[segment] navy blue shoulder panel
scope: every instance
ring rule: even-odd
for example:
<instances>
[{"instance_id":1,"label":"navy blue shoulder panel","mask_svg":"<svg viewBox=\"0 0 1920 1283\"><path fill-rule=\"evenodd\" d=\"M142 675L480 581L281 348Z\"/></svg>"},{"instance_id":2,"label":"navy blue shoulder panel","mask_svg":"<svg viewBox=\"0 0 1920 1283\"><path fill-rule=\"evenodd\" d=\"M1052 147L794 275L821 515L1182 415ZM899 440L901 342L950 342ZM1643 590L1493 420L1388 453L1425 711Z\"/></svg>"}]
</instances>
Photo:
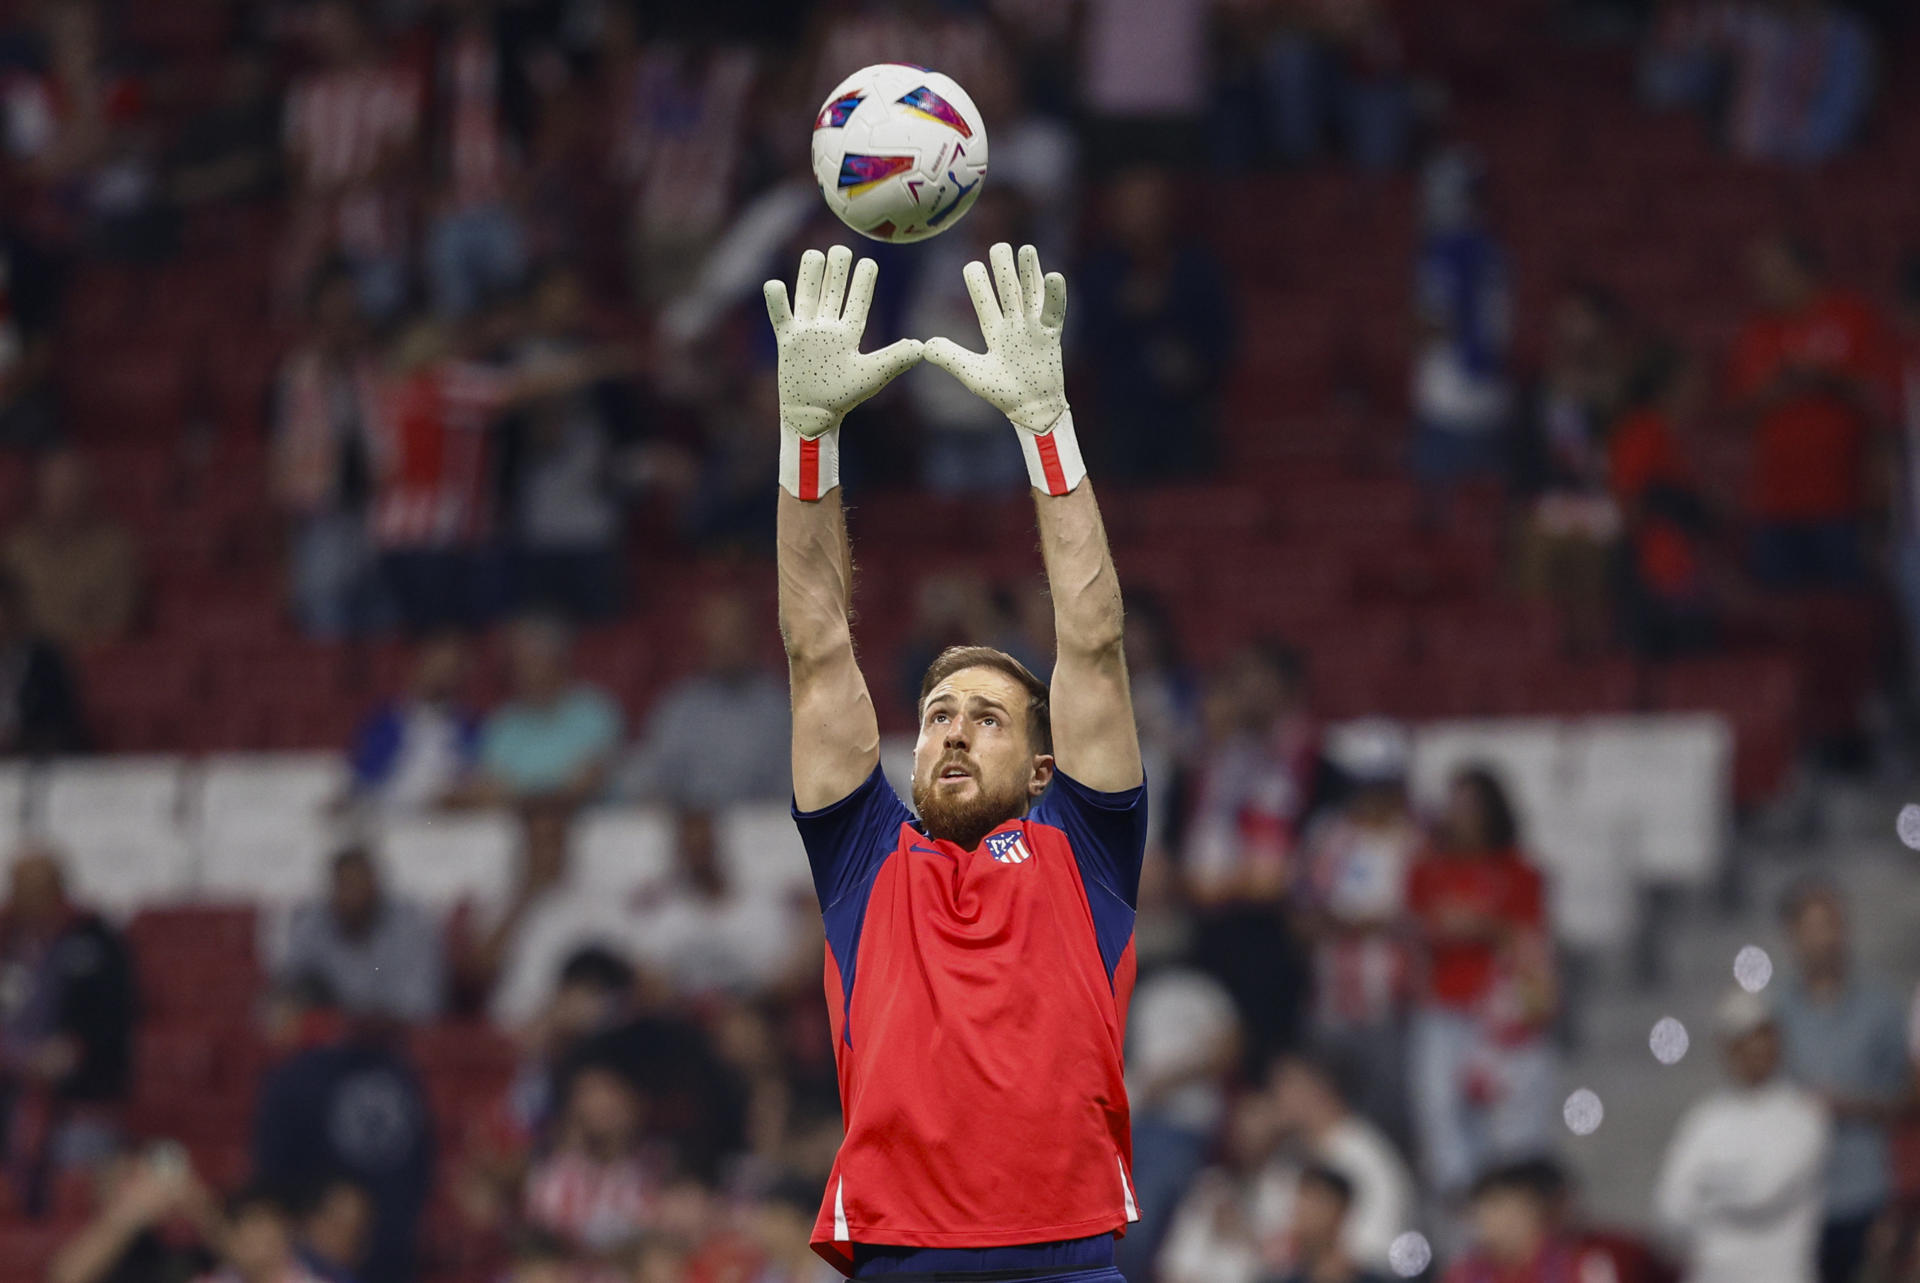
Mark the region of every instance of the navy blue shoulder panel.
<instances>
[{"instance_id":1,"label":"navy blue shoulder panel","mask_svg":"<svg viewBox=\"0 0 1920 1283\"><path fill-rule=\"evenodd\" d=\"M1085 885L1102 957L1111 983L1132 934L1147 833L1147 792L1144 782L1135 788L1111 793L1093 790L1056 770L1051 784L1027 817L1029 822L1051 826L1066 835Z\"/></svg>"}]
</instances>

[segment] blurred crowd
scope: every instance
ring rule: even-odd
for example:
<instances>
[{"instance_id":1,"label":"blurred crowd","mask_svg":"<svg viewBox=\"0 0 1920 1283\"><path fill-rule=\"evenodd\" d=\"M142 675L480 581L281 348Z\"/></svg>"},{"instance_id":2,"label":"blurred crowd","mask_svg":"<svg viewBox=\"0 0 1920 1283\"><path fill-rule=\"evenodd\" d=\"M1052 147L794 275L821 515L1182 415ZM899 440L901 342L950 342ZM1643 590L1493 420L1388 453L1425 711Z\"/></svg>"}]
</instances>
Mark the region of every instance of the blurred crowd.
<instances>
[{"instance_id":1,"label":"blurred crowd","mask_svg":"<svg viewBox=\"0 0 1920 1283\"><path fill-rule=\"evenodd\" d=\"M69 900L57 851L20 852L0 925L8 1192L29 1213L86 1178L94 1215L55 1261L58 1283L207 1277L385 1283L417 1277L561 1281L825 1280L833 1273L806 1245L840 1134L838 1087L820 983L821 924L810 896L740 880L713 807L787 795L779 680L750 662L720 666L670 693L639 754L648 797L672 808L670 862L617 895L582 870L576 819L593 782L612 774L600 698L568 678L563 625L535 618L514 625L515 695L483 718L463 706L459 639L423 642L415 683L366 721L343 811L512 805L521 819L515 875L503 894L436 913L397 890L373 841L341 847L309 899L268 916L258 1030L235 1044L262 1049L251 1109L250 1184L226 1196L209 1189L180 1145L128 1129L139 962L115 925ZM1406 731L1383 720L1324 737L1300 660L1281 643L1254 645L1205 682L1181 664L1148 599L1130 618L1128 643L1157 815L1141 892L1127 1058L1139 1219L1119 1245L1124 1271L1145 1283L1339 1283L1428 1274L1453 1280L1838 1283L1916 1278L1914 1208L1902 1197L1893 1150L1920 1103L1920 1009L1854 962L1842 892L1818 876L1795 882L1779 905L1791 966L1727 995L1703 1035L1724 1058L1726 1082L1681 1119L1639 1229L1591 1224L1558 1154L1575 1114L1557 1070L1577 1027L1576 961L1551 934L1541 876L1497 772L1463 767L1431 814L1412 802ZM489 1023L519 1060L506 1085L435 1108L415 1062L420 1037ZM706 607L718 649L739 603L722 595Z\"/></svg>"},{"instance_id":2,"label":"blurred crowd","mask_svg":"<svg viewBox=\"0 0 1920 1283\"><path fill-rule=\"evenodd\" d=\"M699 551L765 559L772 522L776 393L757 287L811 245L849 238L819 204L796 125L850 68L891 58L939 67L969 88L991 128L995 180L956 230L907 254L885 248L872 337L970 331L958 267L995 240L1031 240L1073 280L1072 375L1103 486L1222 475L1222 395L1239 353L1238 281L1200 233L1185 175L1341 165L1373 180L1417 174L1422 233L1411 250L1405 461L1439 527L1463 484L1493 477L1508 496L1515 582L1558 609L1570 653L1711 651L1783 593L1884 594L1920 639L1920 265L1899 281L1841 280L1789 229L1750 247L1748 320L1727 350L1688 349L1598 281L1569 282L1532 350L1520 342L1494 172L1450 136L1445 71L1421 60L1422 7L1390 0L1154 0L629 4L606 0L255 0L226 7L220 64L187 68L139 47L130 4L37 0L0 31L0 443L34 453L32 506L0 544L0 751L39 754L90 746L70 653L137 631L150 601L139 541L95 500L87 444L68 430L52 359L65 287L79 262L165 263L207 210L271 210L281 355L265 420L291 616L315 639L407 634L416 669L355 735L343 814L513 807L523 839L511 892L439 918L391 890L376 845L343 847L309 901L273 923L249 1184L215 1191L180 1145L126 1129L139 962L113 924L67 899L55 851L18 858L0 929L0 1087L7 1178L22 1209L86 1172L91 1219L54 1261L56 1283L395 1283L427 1273L528 1283L793 1283L825 1277L805 1245L840 1129L815 911L731 880L715 816L730 805L788 800L785 694L756 602L716 591L690 621L700 662L635 725L572 665L573 630L621 615L663 565ZM1548 931L1543 883L1498 776L1464 771L1433 815L1411 803L1405 732L1387 723L1328 746L1301 657L1278 639L1249 644L1217 672L1187 665L1168 609L1130 592L1127 648L1154 793L1128 1057L1140 1221L1121 1244L1122 1270L1140 1283L1344 1282L1436 1272L1463 1283L1914 1279L1913 1217L1896 1204L1889 1136L1907 1119L1914 1053L1902 1002L1848 966L1845 908L1831 886L1802 885L1783 907L1795 974L1716 1013L1728 1084L1686 1116L1649 1207L1653 1238L1589 1224L1560 1165L1562 1046L1577 1033L1578 971ZM1638 32L1645 109L1698 114L1732 155L1759 165L1817 166L1872 128L1877 62L1902 7L1775 0L1593 3L1561 6L1569 25ZM1025 485L1012 433L937 371L912 371L847 434L848 485L977 497ZM868 673L910 705L924 661L953 640L992 642L1046 672L1051 612L1032 588L952 573L917 584L898 670ZM607 798L657 804L674 814L671 873L614 901L578 878L576 817ZM429 1109L409 1037L444 1020L490 1021L520 1058L510 1090L452 1118ZM1703 418L1733 416L1752 439L1752 486L1733 508L1716 501L1688 449ZM491 708L471 699L476 632L501 628L507 691ZM435 1207L447 1208L455 1257L422 1252Z\"/></svg>"}]
</instances>

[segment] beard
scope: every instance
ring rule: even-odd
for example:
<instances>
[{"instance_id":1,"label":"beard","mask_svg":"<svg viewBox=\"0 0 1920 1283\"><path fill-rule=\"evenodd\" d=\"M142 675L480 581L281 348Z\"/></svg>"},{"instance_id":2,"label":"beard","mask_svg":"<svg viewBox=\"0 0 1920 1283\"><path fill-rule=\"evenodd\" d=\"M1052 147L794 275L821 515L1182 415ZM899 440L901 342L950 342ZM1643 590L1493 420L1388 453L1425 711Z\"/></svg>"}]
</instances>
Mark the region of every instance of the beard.
<instances>
[{"instance_id":1,"label":"beard","mask_svg":"<svg viewBox=\"0 0 1920 1283\"><path fill-rule=\"evenodd\" d=\"M977 766L951 755L937 765L926 784L916 780L913 789L914 806L928 835L938 840L949 841L971 852L996 826L1025 813L1030 799L1022 781L1012 781L998 787L978 772ZM940 772L957 762L975 771L976 790L973 794L957 798L943 796L938 788Z\"/></svg>"}]
</instances>

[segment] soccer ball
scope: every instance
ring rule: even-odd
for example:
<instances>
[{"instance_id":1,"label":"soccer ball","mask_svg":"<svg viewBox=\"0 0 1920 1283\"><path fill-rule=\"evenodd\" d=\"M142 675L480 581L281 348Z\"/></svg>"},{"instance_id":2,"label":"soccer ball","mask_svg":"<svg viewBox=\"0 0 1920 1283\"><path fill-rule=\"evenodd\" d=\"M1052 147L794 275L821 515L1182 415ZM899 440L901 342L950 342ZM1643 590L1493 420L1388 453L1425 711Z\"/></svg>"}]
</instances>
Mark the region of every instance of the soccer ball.
<instances>
[{"instance_id":1,"label":"soccer ball","mask_svg":"<svg viewBox=\"0 0 1920 1283\"><path fill-rule=\"evenodd\" d=\"M988 165L988 146L983 122L970 96L950 77L912 65L887 63L862 68L835 88L816 116L812 139L812 166L826 203L847 226L872 239L900 243L927 239L955 225L976 200Z\"/></svg>"}]
</instances>

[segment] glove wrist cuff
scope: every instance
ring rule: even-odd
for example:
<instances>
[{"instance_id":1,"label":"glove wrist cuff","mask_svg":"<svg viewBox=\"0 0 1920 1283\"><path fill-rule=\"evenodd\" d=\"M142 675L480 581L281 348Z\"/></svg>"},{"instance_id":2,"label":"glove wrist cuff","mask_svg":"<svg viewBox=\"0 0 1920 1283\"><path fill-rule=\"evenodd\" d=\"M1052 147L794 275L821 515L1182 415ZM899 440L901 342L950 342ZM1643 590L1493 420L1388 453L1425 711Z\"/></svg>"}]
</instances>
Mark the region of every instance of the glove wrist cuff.
<instances>
[{"instance_id":1,"label":"glove wrist cuff","mask_svg":"<svg viewBox=\"0 0 1920 1283\"><path fill-rule=\"evenodd\" d=\"M798 499L809 502L817 501L839 485L838 427L814 436L804 436L783 424L779 466L779 484Z\"/></svg>"},{"instance_id":2,"label":"glove wrist cuff","mask_svg":"<svg viewBox=\"0 0 1920 1283\"><path fill-rule=\"evenodd\" d=\"M1075 489L1087 475L1075 432L1070 410L1065 410L1047 431L1038 433L1023 429L1018 434L1033 487L1049 495L1065 495Z\"/></svg>"}]
</instances>

